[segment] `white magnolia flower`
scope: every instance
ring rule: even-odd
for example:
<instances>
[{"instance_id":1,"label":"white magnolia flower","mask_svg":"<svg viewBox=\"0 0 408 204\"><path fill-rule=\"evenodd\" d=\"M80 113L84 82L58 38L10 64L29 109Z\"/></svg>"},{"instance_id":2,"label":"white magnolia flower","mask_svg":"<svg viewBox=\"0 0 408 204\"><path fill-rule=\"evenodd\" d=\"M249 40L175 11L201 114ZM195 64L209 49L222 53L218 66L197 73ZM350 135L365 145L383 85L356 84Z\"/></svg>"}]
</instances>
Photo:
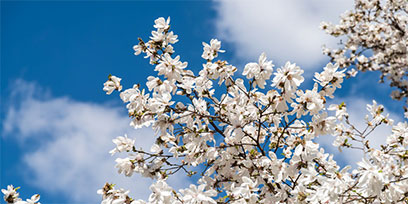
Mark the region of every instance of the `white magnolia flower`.
<instances>
[{"instance_id":1,"label":"white magnolia flower","mask_svg":"<svg viewBox=\"0 0 408 204\"><path fill-rule=\"evenodd\" d=\"M189 188L182 190L179 191L183 194L185 195L182 198L183 201L188 203L191 204L205 204L214 203L212 204L218 203L211 197L215 197L217 194L218 193L214 190L210 190L204 191L206 185L203 184L198 186L198 187L192 184L191 184Z\"/></svg>"},{"instance_id":2,"label":"white magnolia flower","mask_svg":"<svg viewBox=\"0 0 408 204\"><path fill-rule=\"evenodd\" d=\"M345 73L345 69L344 69L341 71L337 71L338 67L339 68L338 64L336 64L328 63L324 69L325 70L320 73L315 73L315 81L317 81L323 87L329 84L330 84L337 88L341 88L341 85L340 85L343 81L343 77L345 76L344 71Z\"/></svg>"},{"instance_id":3,"label":"white magnolia flower","mask_svg":"<svg viewBox=\"0 0 408 204\"><path fill-rule=\"evenodd\" d=\"M168 53L166 53L162 61L160 61L160 64L156 66L155 71L159 71L158 75L163 75L169 79L170 80L180 80L181 78L182 70L187 67L187 62L182 63L182 62L179 61L180 57L178 56L173 59Z\"/></svg>"},{"instance_id":4,"label":"white magnolia flower","mask_svg":"<svg viewBox=\"0 0 408 204\"><path fill-rule=\"evenodd\" d=\"M270 77L272 75L273 67L272 61L267 61L265 53L262 53L259 58L259 59L258 63L248 63L245 67L243 73L243 75L247 77L247 79L255 78L253 85L255 87L256 85L263 89L266 82Z\"/></svg>"},{"instance_id":5,"label":"white magnolia flower","mask_svg":"<svg viewBox=\"0 0 408 204\"><path fill-rule=\"evenodd\" d=\"M358 71L353 68L351 70L347 71L347 74L352 77L355 77L357 75Z\"/></svg>"},{"instance_id":6,"label":"white magnolia flower","mask_svg":"<svg viewBox=\"0 0 408 204\"><path fill-rule=\"evenodd\" d=\"M170 25L169 26L170 22L170 17L167 18L167 21L165 18L161 17L159 18L154 21L155 23L154 28L158 29L159 31L163 31L169 29Z\"/></svg>"},{"instance_id":7,"label":"white magnolia flower","mask_svg":"<svg viewBox=\"0 0 408 204\"><path fill-rule=\"evenodd\" d=\"M134 51L134 55L138 55L142 53L143 51L143 46L142 46L138 44L139 45L134 45L133 48L135 52Z\"/></svg>"},{"instance_id":8,"label":"white magnolia flower","mask_svg":"<svg viewBox=\"0 0 408 204\"><path fill-rule=\"evenodd\" d=\"M152 40L157 43L160 42L164 42L166 37L166 34L160 31L159 32L157 31L152 31L151 34L153 35L149 38Z\"/></svg>"},{"instance_id":9,"label":"white magnolia flower","mask_svg":"<svg viewBox=\"0 0 408 204\"><path fill-rule=\"evenodd\" d=\"M359 172L363 175L360 176L358 186L364 188L365 191L370 195L374 194L375 195L379 195L383 186L384 182L384 173L378 166L374 165L369 161L368 161L364 158L363 157L363 161L357 163L361 171Z\"/></svg>"},{"instance_id":10,"label":"white magnolia flower","mask_svg":"<svg viewBox=\"0 0 408 204\"><path fill-rule=\"evenodd\" d=\"M149 197L149 203L158 203L169 204L174 203L174 200L172 198L172 191L173 189L163 180L159 180L155 183L153 183L150 187L150 191L151 189L152 193Z\"/></svg>"},{"instance_id":11,"label":"white magnolia flower","mask_svg":"<svg viewBox=\"0 0 408 204\"><path fill-rule=\"evenodd\" d=\"M120 84L121 78L119 78L115 76L109 75L108 79L109 80L104 83L104 87L103 90L107 92L105 93L109 95L115 90L122 91L122 85Z\"/></svg>"},{"instance_id":12,"label":"white magnolia flower","mask_svg":"<svg viewBox=\"0 0 408 204\"><path fill-rule=\"evenodd\" d=\"M18 201L14 204L40 204L42 203L38 202L40 198L40 195L38 194L33 195L30 199L28 199L25 201Z\"/></svg>"},{"instance_id":13,"label":"white magnolia flower","mask_svg":"<svg viewBox=\"0 0 408 204\"><path fill-rule=\"evenodd\" d=\"M295 91L300 84L304 81L304 79L302 75L304 71L298 66L294 63L295 64L291 64L290 62L287 62L284 67L278 68L276 73L274 73L275 77L274 76L272 86L283 90L288 94L295 92Z\"/></svg>"},{"instance_id":14,"label":"white magnolia flower","mask_svg":"<svg viewBox=\"0 0 408 204\"><path fill-rule=\"evenodd\" d=\"M129 159L131 158L118 158L114 161L118 164L115 165L115 168L118 168L118 173L121 174L122 172L127 176L129 177L132 176L133 172L134 172L135 166L131 160Z\"/></svg>"},{"instance_id":15,"label":"white magnolia flower","mask_svg":"<svg viewBox=\"0 0 408 204\"><path fill-rule=\"evenodd\" d=\"M167 33L167 34L164 41L165 41L165 42L168 46L166 47L166 51L164 52L169 53L173 53L174 51L173 52L173 47L170 45L167 44L174 44L178 42L178 35L175 35L172 30L171 32Z\"/></svg>"},{"instance_id":16,"label":"white magnolia flower","mask_svg":"<svg viewBox=\"0 0 408 204\"><path fill-rule=\"evenodd\" d=\"M4 195L4 200L9 203L13 203L22 200L19 198L19 194L16 190L19 188L15 189L13 185L9 185L8 184L7 189L3 189L1 190Z\"/></svg>"},{"instance_id":17,"label":"white magnolia flower","mask_svg":"<svg viewBox=\"0 0 408 204\"><path fill-rule=\"evenodd\" d=\"M174 104L174 101L171 101L172 97L173 96L169 93L165 93L161 94L157 93L154 93L152 98L149 99L149 107L152 112L161 113L165 110L165 108Z\"/></svg>"},{"instance_id":18,"label":"white magnolia flower","mask_svg":"<svg viewBox=\"0 0 408 204\"><path fill-rule=\"evenodd\" d=\"M336 122L336 118L332 116L328 117L328 116L327 112L325 112L321 114L317 114L313 116L311 125L313 128L314 132L316 136L320 135L324 135L331 134L334 132L335 122Z\"/></svg>"},{"instance_id":19,"label":"white magnolia flower","mask_svg":"<svg viewBox=\"0 0 408 204\"><path fill-rule=\"evenodd\" d=\"M195 88L194 83L195 85L195 79L194 79L190 77L183 77L180 84L178 84L178 87L183 88L186 92L187 94L191 94L193 89Z\"/></svg>"},{"instance_id":20,"label":"white magnolia flower","mask_svg":"<svg viewBox=\"0 0 408 204\"><path fill-rule=\"evenodd\" d=\"M408 123L406 122L400 122L392 128L392 136L391 134L388 138L387 136L387 144L394 145L399 143L400 144L403 146L407 147L408 145Z\"/></svg>"},{"instance_id":21,"label":"white magnolia flower","mask_svg":"<svg viewBox=\"0 0 408 204\"><path fill-rule=\"evenodd\" d=\"M286 158L290 158L292 154L291 148L288 147L284 149L283 152L283 153Z\"/></svg>"},{"instance_id":22,"label":"white magnolia flower","mask_svg":"<svg viewBox=\"0 0 408 204\"><path fill-rule=\"evenodd\" d=\"M172 54L176 51L174 51L174 47L171 45L167 45L164 51L164 53L167 53ZM169 41L167 37L166 39L166 42L169 43L174 42L174 43L178 41L178 40L173 41ZM176 36L177 38L177 35Z\"/></svg>"},{"instance_id":23,"label":"white magnolia flower","mask_svg":"<svg viewBox=\"0 0 408 204\"><path fill-rule=\"evenodd\" d=\"M109 152L112 156L113 155L118 152L130 151L132 150L134 146L135 140L133 140L127 137L126 133L125 136L126 137L121 136L117 137L118 138L112 140L114 144L115 143L117 145L116 148L115 148Z\"/></svg>"},{"instance_id":24,"label":"white magnolia flower","mask_svg":"<svg viewBox=\"0 0 408 204\"><path fill-rule=\"evenodd\" d=\"M151 91L163 83L160 79L161 78L150 76L147 78L148 82L146 82L147 88L148 86L149 91Z\"/></svg>"},{"instance_id":25,"label":"white magnolia flower","mask_svg":"<svg viewBox=\"0 0 408 204\"><path fill-rule=\"evenodd\" d=\"M204 42L202 43L204 47L203 46L203 51L202 58L208 60L212 60L218 56L218 52L222 53L226 51L222 50L220 50L221 46L221 42L216 39L212 39L210 42L210 45Z\"/></svg>"},{"instance_id":26,"label":"white magnolia flower","mask_svg":"<svg viewBox=\"0 0 408 204\"><path fill-rule=\"evenodd\" d=\"M318 92L317 94L317 87L316 87L312 90L306 90L305 94L303 91L299 90L297 94L299 96L296 100L298 103L303 104L310 113L312 115L316 114L321 110L324 108L324 101L322 97Z\"/></svg>"},{"instance_id":27,"label":"white magnolia flower","mask_svg":"<svg viewBox=\"0 0 408 204\"><path fill-rule=\"evenodd\" d=\"M192 101L195 108L198 112L198 113L202 114L206 114L207 113L206 109L207 111L207 105L206 101L200 98L198 100L195 98L194 97L193 101Z\"/></svg>"},{"instance_id":28,"label":"white magnolia flower","mask_svg":"<svg viewBox=\"0 0 408 204\"><path fill-rule=\"evenodd\" d=\"M129 191L127 191L121 188L119 189L115 189L113 184L106 183L105 186L97 191L98 194L102 195L102 199L101 204L117 204L130 203L131 200L128 195L129 193Z\"/></svg>"},{"instance_id":29,"label":"white magnolia flower","mask_svg":"<svg viewBox=\"0 0 408 204\"><path fill-rule=\"evenodd\" d=\"M154 143L151 147L150 151L157 154L161 152L162 152L162 150L159 145L155 144Z\"/></svg>"},{"instance_id":30,"label":"white magnolia flower","mask_svg":"<svg viewBox=\"0 0 408 204\"><path fill-rule=\"evenodd\" d=\"M328 110L335 111L336 111L336 117L338 120L342 120L344 117L348 117L347 108L346 109L346 104L342 103L338 105L336 104L331 104L328 109Z\"/></svg>"},{"instance_id":31,"label":"white magnolia flower","mask_svg":"<svg viewBox=\"0 0 408 204\"><path fill-rule=\"evenodd\" d=\"M372 116L372 120L370 121L366 121L372 126L374 126L381 123L382 122L386 122L388 117L388 114L386 115L381 114L384 112L384 106L380 104L379 106L375 100L373 100L373 105L367 104L367 109L371 115Z\"/></svg>"},{"instance_id":32,"label":"white magnolia flower","mask_svg":"<svg viewBox=\"0 0 408 204\"><path fill-rule=\"evenodd\" d=\"M249 199L255 197L256 197L259 195L252 193L255 192L259 189L255 186L257 186L257 182L252 181L250 178L244 176L243 178L242 176L242 184L238 187L234 188L232 193L233 193L234 196L241 196L245 199Z\"/></svg>"}]
</instances>

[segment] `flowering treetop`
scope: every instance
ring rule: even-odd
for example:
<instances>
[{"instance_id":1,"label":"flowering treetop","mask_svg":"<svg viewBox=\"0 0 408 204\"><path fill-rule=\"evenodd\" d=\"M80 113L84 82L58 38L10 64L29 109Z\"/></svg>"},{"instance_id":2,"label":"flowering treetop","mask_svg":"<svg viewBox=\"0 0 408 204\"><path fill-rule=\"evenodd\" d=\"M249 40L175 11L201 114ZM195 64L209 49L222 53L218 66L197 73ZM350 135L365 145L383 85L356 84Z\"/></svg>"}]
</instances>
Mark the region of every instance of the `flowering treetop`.
<instances>
[{"instance_id":1,"label":"flowering treetop","mask_svg":"<svg viewBox=\"0 0 408 204\"><path fill-rule=\"evenodd\" d=\"M208 44L203 42L203 69L196 74L189 70L187 62L180 61L180 56L174 56L173 44L177 42L177 36L169 28L170 19L159 18L155 22L155 28L148 42L139 39L139 44L134 47L136 56L144 52L157 71L159 76L149 76L146 84L147 90L137 85L120 93L120 97L127 105L129 115L132 119L131 126L138 128L151 125L157 134L157 139L149 151L136 148L134 140L124 137L119 137L113 141L117 146L110 153L128 152L127 157L116 159L118 172L130 176L135 172L158 180L151 187L152 192L147 203L239 203L356 202L404 202L407 194L406 141L397 138L407 133L407 123L400 123L394 127L392 135L388 137L387 144L378 150L371 147L367 136L378 126L382 124L392 125L393 121L383 114L383 107L375 102L367 107L369 114L366 118L367 127L361 131L349 122L349 117L344 103L326 107L327 97L332 98L336 89L340 87L346 74L344 69L339 69L339 64L328 63L321 73L315 73L315 83L312 89L302 91L298 88L303 81L303 70L295 64L288 62L273 73L274 65L263 52L257 62L247 63L242 73L243 79L236 73L238 69L224 60L215 60L221 51L221 42L215 39ZM332 156L324 152L323 148L313 141L316 136L336 135L334 145L343 148L353 148L363 150L365 157L351 173L349 166L341 169ZM108 183L98 193L102 194L104 203L119 201L126 203L146 203L145 201L131 199L126 190L115 188ZM188 188L176 192L166 183L166 179L179 171L184 171L187 175L200 174L199 180ZM108 94L113 90L121 91L120 78L111 76L104 87ZM197 165L201 172L191 171ZM327 112L333 110L333 115Z\"/></svg>"}]
</instances>

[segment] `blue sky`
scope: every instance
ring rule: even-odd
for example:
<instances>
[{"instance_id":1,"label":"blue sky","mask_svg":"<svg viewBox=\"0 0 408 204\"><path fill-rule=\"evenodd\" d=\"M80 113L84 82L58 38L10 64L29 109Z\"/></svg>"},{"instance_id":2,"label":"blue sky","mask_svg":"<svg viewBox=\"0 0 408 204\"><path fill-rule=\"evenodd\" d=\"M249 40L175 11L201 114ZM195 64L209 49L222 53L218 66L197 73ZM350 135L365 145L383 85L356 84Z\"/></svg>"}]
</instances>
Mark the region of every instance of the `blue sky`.
<instances>
[{"instance_id":1,"label":"blue sky","mask_svg":"<svg viewBox=\"0 0 408 204\"><path fill-rule=\"evenodd\" d=\"M201 42L208 42L212 38L221 39L226 53L220 56L242 69L246 62L256 61L261 52L265 51L278 67L288 60L298 63L305 70L306 82L301 86L312 87L311 77L315 71L320 71L328 59L319 53L322 44L336 45L337 40L325 35L318 27L320 20L336 21L338 14L351 7L351 1L335 1L326 4L323 0L314 0L309 3L286 3L275 1L244 2L234 3L222 0L217 2L207 1L71 1L54 2L50 1L1 1L1 146L1 189L10 184L23 187L19 192L25 199L35 193L41 193L41 203L94 203L100 200L95 189L87 189L102 186L104 181L116 182L130 188L136 198L147 198L150 179L126 178L115 173L114 160L107 152L114 147L110 140L125 133L135 137L141 146L148 147L153 138L146 139L146 135L153 135L152 131L145 129L136 132L129 127L125 109L117 95L107 96L101 89L109 74L120 76L125 88L135 83L145 83L147 76L154 74L152 66L142 57L133 55L132 46L138 42L137 37L148 38L152 29L154 18L170 16L172 28L181 40L174 46L183 61L188 61L190 68L197 72L204 62L201 58L202 48ZM379 73L364 73L345 82L342 89L334 95L340 99L351 103L350 107L357 120L364 112L366 103L374 99L383 104L396 120L402 120L401 102L389 100L390 89L384 84L377 84ZM170 182L176 187L186 187L188 180L181 177ZM339 159L346 163L350 157L339 155ZM386 128L378 131L378 136L390 130ZM322 145L330 146L328 141L322 141Z\"/></svg>"}]
</instances>

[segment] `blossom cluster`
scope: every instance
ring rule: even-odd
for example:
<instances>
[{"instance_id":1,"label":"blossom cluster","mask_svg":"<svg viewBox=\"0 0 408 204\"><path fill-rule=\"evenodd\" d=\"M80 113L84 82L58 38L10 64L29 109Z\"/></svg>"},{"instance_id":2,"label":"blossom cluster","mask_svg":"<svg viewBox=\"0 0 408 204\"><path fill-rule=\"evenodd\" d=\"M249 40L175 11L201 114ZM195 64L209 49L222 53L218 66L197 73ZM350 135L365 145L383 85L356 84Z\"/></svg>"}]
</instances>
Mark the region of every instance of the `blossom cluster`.
<instances>
[{"instance_id":1,"label":"blossom cluster","mask_svg":"<svg viewBox=\"0 0 408 204\"><path fill-rule=\"evenodd\" d=\"M170 55L174 52L172 44L178 42L178 36L173 33L174 32L169 32L170 27L169 23L171 22L169 17L167 20L162 17L155 20L154 28L158 30L152 31L150 39L146 44L142 39L139 38L139 44L133 47L135 51L134 55L138 55L142 52L146 54L146 58L150 58L150 64L157 64L162 55L166 53L166 54Z\"/></svg>"},{"instance_id":2,"label":"blossom cluster","mask_svg":"<svg viewBox=\"0 0 408 204\"><path fill-rule=\"evenodd\" d=\"M340 23L337 25L325 22L321 22L321 28L331 35L342 39L341 43L342 47L338 49L334 49L324 48L324 53L343 68L352 66L356 67L347 72L351 76L357 75L357 70L364 71L381 71L381 83L385 78L390 81L390 86L397 88L391 94L392 98L399 100L404 100L408 104L408 25L408 2L405 0L389 0L385 1L375 0L356 0L354 10L345 12L341 17ZM408 107L404 107L406 116L408 119Z\"/></svg>"},{"instance_id":3,"label":"blossom cluster","mask_svg":"<svg viewBox=\"0 0 408 204\"><path fill-rule=\"evenodd\" d=\"M136 173L156 180L150 188L152 192L148 201L131 199L128 195L129 191L114 188L112 184L107 184L98 193L102 194L103 203L297 203L387 203L408 202L408 167L406 163L407 156L408 126L407 122L397 124L381 149L376 149L370 146L368 136L380 125L393 125L393 120L383 113L385 108L375 102L367 107L366 126L365 130L360 130L350 123L346 103L327 105L327 101L341 85L346 75L340 63L328 63L321 72L315 74L313 88L304 90L298 88L304 81L303 70L294 63L288 62L274 72L274 65L263 52L257 62L248 63L240 74L238 69L224 60L215 61L221 51L221 41L212 38L209 44L203 43L203 68L196 74L188 68L187 62L181 62L179 56L173 57L174 50L165 48L171 44L165 40L170 36L176 36L170 30L169 19L158 18L153 26L159 30L152 32L151 40L146 43L139 38L140 44L135 47L136 54L145 53L155 67L158 76L148 76L146 86L136 85L123 91L119 91L120 84L114 85L113 90L118 90L132 120L130 125L136 128L152 126L156 133L156 141L148 151L135 147L135 140L121 136L112 141L117 145L110 153L125 153L126 157L116 159L118 172L128 177ZM341 168L330 154L326 153L314 140L317 137L328 137L330 134L336 137L334 144L340 148L353 148L362 150L365 155L358 168L351 170L350 166ZM197 184L191 184L189 188L177 191L166 183L167 178L180 171L189 176L200 174ZM106 93L111 95L110 88L116 78L110 77L105 86ZM157 39L158 32L162 37Z\"/></svg>"},{"instance_id":4,"label":"blossom cluster","mask_svg":"<svg viewBox=\"0 0 408 204\"><path fill-rule=\"evenodd\" d=\"M40 202L38 202L40 198L40 195L38 194L33 195L30 199L26 199L26 201L24 201L20 198L19 197L19 193L16 191L20 188L19 187L15 188L14 187L13 185L9 185L8 184L7 189L3 189L1 190L4 195L4 201L5 201L10 204L40 204Z\"/></svg>"}]
</instances>

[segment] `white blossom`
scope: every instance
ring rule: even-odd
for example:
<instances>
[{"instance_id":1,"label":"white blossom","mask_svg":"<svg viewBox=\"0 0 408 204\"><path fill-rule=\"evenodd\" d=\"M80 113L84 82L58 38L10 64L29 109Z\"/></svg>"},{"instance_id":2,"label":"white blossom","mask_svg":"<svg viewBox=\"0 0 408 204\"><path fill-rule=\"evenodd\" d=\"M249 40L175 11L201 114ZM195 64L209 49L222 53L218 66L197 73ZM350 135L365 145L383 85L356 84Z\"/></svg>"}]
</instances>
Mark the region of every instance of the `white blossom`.
<instances>
[{"instance_id":1,"label":"white blossom","mask_svg":"<svg viewBox=\"0 0 408 204\"><path fill-rule=\"evenodd\" d=\"M26 201L17 201L16 204L42 204L38 202L40 198L40 195L38 194L36 194L34 195L29 199L26 199Z\"/></svg>"},{"instance_id":2,"label":"white blossom","mask_svg":"<svg viewBox=\"0 0 408 204\"><path fill-rule=\"evenodd\" d=\"M120 189L116 189L115 190L114 185L108 183L107 182L103 188L98 190L97 193L102 195L102 199L101 204L119 204L126 203L130 202L130 199L128 195L129 193L129 191L127 191L121 188Z\"/></svg>"},{"instance_id":3,"label":"white blossom","mask_svg":"<svg viewBox=\"0 0 408 204\"><path fill-rule=\"evenodd\" d=\"M173 59L170 55L166 53L164 56L163 61L161 61L159 65L156 66L155 71L159 71L158 75L163 75L169 79L170 80L180 80L181 78L182 70L187 67L187 62L185 62L183 63L179 61L180 57L178 55L177 57Z\"/></svg>"},{"instance_id":4,"label":"white blossom","mask_svg":"<svg viewBox=\"0 0 408 204\"><path fill-rule=\"evenodd\" d=\"M319 74L320 73L315 73L315 78L318 83L323 87L329 84L330 84L337 88L341 88L341 85L340 85L343 81L343 77L345 76L344 71L346 70L338 71L337 71L339 67L338 64L336 64L328 63L324 69L324 71Z\"/></svg>"},{"instance_id":5,"label":"white blossom","mask_svg":"<svg viewBox=\"0 0 408 204\"><path fill-rule=\"evenodd\" d=\"M205 47L203 47L203 51L202 58L210 61L217 57L219 52L221 53L225 52L224 50L220 50L221 46L221 42L216 39L211 39L210 44L208 44L204 42L201 44Z\"/></svg>"},{"instance_id":6,"label":"white blossom","mask_svg":"<svg viewBox=\"0 0 408 204\"><path fill-rule=\"evenodd\" d=\"M344 102L338 105L336 104L331 104L328 109L328 110L335 111L336 111L335 115L338 120L342 120L344 117L348 118L347 107L346 109L346 105Z\"/></svg>"},{"instance_id":7,"label":"white blossom","mask_svg":"<svg viewBox=\"0 0 408 204\"><path fill-rule=\"evenodd\" d=\"M158 180L158 181L150 186L152 193L149 197L149 199L148 199L150 203L158 203L169 204L174 203L174 201L172 195L172 188L168 186L168 184L163 180Z\"/></svg>"},{"instance_id":8,"label":"white blossom","mask_svg":"<svg viewBox=\"0 0 408 204\"><path fill-rule=\"evenodd\" d=\"M297 92L298 98L296 98L296 101L304 107L305 107L307 111L310 111L310 114L314 115L324 108L324 101L322 97L318 92L317 94L317 87L316 87L312 90L306 90L306 92L304 92L300 90Z\"/></svg>"},{"instance_id":9,"label":"white blossom","mask_svg":"<svg viewBox=\"0 0 408 204\"><path fill-rule=\"evenodd\" d=\"M118 158L114 161L118 164L115 165L115 168L118 168L118 172L119 174L123 173L127 176L129 177L133 175L134 170L135 166L131 160L130 159L130 158Z\"/></svg>"},{"instance_id":10,"label":"white blossom","mask_svg":"<svg viewBox=\"0 0 408 204\"><path fill-rule=\"evenodd\" d=\"M245 67L243 73L243 75L247 77L247 79L255 78L254 79L253 84L254 88L256 85L263 89L266 82L270 77L272 75L273 67L272 61L267 61L265 53L262 53L259 58L258 63L248 63Z\"/></svg>"},{"instance_id":11,"label":"white blossom","mask_svg":"<svg viewBox=\"0 0 408 204\"><path fill-rule=\"evenodd\" d=\"M295 65L297 64L292 64L289 62L287 62L284 67L278 68L276 73L274 73L275 77L274 76L272 86L280 89L284 92L287 97L284 98L288 100L288 97L292 97L292 95L304 80L303 76L302 75L304 71L298 66Z\"/></svg>"},{"instance_id":12,"label":"white blossom","mask_svg":"<svg viewBox=\"0 0 408 204\"><path fill-rule=\"evenodd\" d=\"M7 189L3 189L1 190L4 195L4 200L9 203L13 203L22 199L19 198L19 194L16 190L13 185L9 185L8 184Z\"/></svg>"},{"instance_id":13,"label":"white blossom","mask_svg":"<svg viewBox=\"0 0 408 204\"><path fill-rule=\"evenodd\" d=\"M134 146L135 140L133 140L127 137L126 133L125 136L120 136L115 139L111 140L118 146L112 150L108 153L112 153L110 154L113 155L118 152L128 151L128 152L132 150Z\"/></svg>"},{"instance_id":14,"label":"white blossom","mask_svg":"<svg viewBox=\"0 0 408 204\"><path fill-rule=\"evenodd\" d=\"M214 190L209 190L205 191L205 185L203 184L198 186L198 187L192 184L191 184L189 188L182 190L179 191L183 194L184 194L182 198L183 201L188 203L195 204L206 204L211 203L215 204L217 202L211 197L215 197L217 194L218 193Z\"/></svg>"},{"instance_id":15,"label":"white blossom","mask_svg":"<svg viewBox=\"0 0 408 204\"><path fill-rule=\"evenodd\" d=\"M122 89L122 85L120 84L121 78L119 78L115 76L109 75L109 80L104 83L104 87L103 90L107 92L105 93L109 95L115 90L121 91Z\"/></svg>"},{"instance_id":16,"label":"white blossom","mask_svg":"<svg viewBox=\"0 0 408 204\"><path fill-rule=\"evenodd\" d=\"M161 31L167 30L168 29L170 25L169 26L170 22L170 17L167 18L167 21L165 18L161 17L159 18L154 21L155 23L154 28L156 28Z\"/></svg>"}]
</instances>

